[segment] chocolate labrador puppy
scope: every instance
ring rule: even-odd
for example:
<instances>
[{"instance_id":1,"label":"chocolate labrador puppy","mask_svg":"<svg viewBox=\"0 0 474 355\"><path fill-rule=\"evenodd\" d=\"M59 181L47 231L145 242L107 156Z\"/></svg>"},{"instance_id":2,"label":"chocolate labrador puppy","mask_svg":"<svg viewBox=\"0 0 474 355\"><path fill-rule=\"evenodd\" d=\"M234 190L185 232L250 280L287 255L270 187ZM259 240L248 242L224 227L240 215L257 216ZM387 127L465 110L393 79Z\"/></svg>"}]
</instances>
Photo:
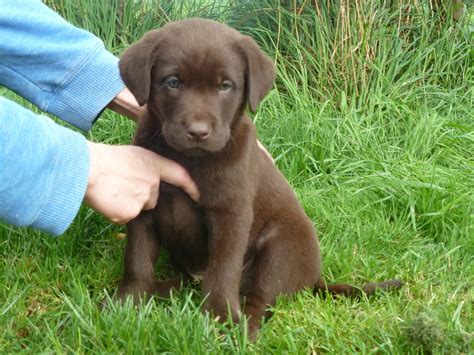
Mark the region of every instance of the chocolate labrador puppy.
<instances>
[{"instance_id":1,"label":"chocolate labrador puppy","mask_svg":"<svg viewBox=\"0 0 474 355\"><path fill-rule=\"evenodd\" d=\"M258 146L255 127L245 112L247 106L253 111L272 87L275 75L273 63L259 48L252 39L220 23L199 19L191 19L168 24L159 30L151 31L124 53L119 64L123 79L140 104L147 106L149 112L139 123L134 143L175 161L187 169L200 190L201 200L197 204L178 188L162 183L157 207L151 211L145 211L127 225L128 241L125 255L124 274L118 293L121 299L130 293L137 301L143 294L166 296L172 288L179 288L181 278L162 281L156 280L154 267L161 247L169 251L172 262L186 277L201 276L203 293L207 295L204 307L224 320L230 312L233 319L238 321L241 308L249 318L249 334L255 334L268 306L274 304L278 295L293 293L305 287L352 295L363 291L350 285L326 285L321 278L321 260L317 236L312 223L298 202L288 183L272 162ZM377 288L385 289L401 287L398 280L372 283L361 288L369 295Z\"/></svg>"}]
</instances>

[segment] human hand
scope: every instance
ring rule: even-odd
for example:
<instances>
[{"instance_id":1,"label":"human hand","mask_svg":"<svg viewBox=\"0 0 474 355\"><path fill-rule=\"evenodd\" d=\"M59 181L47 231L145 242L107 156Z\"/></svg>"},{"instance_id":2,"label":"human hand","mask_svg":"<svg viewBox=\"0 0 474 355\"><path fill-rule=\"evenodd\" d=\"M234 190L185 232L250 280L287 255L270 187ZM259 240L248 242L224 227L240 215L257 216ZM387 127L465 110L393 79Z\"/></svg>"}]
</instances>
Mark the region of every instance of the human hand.
<instances>
[{"instance_id":1,"label":"human hand","mask_svg":"<svg viewBox=\"0 0 474 355\"><path fill-rule=\"evenodd\" d=\"M199 192L197 187L183 167L172 161L143 148L135 146L117 146L88 142L90 154L90 168L88 185L86 191L84 202L92 208L114 223L124 224L136 217L142 210L153 209L156 205L158 199L160 179L183 189L195 201L199 201Z\"/></svg>"}]
</instances>

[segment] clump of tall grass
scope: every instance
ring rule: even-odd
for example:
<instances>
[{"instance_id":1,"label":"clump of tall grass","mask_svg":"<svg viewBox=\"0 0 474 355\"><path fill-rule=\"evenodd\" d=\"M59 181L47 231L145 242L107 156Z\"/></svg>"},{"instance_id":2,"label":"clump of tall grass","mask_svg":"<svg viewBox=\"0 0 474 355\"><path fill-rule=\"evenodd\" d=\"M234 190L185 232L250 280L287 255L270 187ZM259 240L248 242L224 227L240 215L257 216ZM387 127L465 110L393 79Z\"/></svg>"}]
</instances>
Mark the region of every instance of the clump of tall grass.
<instances>
[{"instance_id":1,"label":"clump of tall grass","mask_svg":"<svg viewBox=\"0 0 474 355\"><path fill-rule=\"evenodd\" d=\"M379 103L370 98L387 96L405 103L417 101L422 95L427 86L434 90L438 87L453 89L466 86L470 71L466 54L470 49L469 33L465 30L465 19L454 21L431 2L412 1L341 0L337 1L322 0L305 2L287 1L282 5L273 1L249 2L237 1L245 10L235 5L231 23L259 39L264 46L274 51L276 61L283 70L280 77L283 81L291 77L302 90L309 91L316 101L323 102L329 97L338 97L334 102L341 110L355 104L357 108L371 110Z\"/></svg>"}]
</instances>

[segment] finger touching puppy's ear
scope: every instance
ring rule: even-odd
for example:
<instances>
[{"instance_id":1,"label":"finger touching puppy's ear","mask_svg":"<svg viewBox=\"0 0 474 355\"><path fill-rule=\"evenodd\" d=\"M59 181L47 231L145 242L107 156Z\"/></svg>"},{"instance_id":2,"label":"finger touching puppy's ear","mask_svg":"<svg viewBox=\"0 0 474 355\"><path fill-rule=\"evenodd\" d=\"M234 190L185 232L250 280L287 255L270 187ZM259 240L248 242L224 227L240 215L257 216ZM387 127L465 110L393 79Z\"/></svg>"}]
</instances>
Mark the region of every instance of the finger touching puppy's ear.
<instances>
[{"instance_id":1,"label":"finger touching puppy's ear","mask_svg":"<svg viewBox=\"0 0 474 355\"><path fill-rule=\"evenodd\" d=\"M158 52L156 50L159 44L160 30L155 30L149 32L139 41L127 49L120 58L119 65L120 73L124 82L127 87L133 94L141 107L146 104L150 91L151 72L154 61L153 54Z\"/></svg>"},{"instance_id":2,"label":"finger touching puppy's ear","mask_svg":"<svg viewBox=\"0 0 474 355\"><path fill-rule=\"evenodd\" d=\"M258 105L270 90L272 88L275 78L275 71L273 63L270 59L259 47L251 37L244 36L240 43L240 45L246 55L247 65L246 79L247 91L247 98L250 110L255 112Z\"/></svg>"}]
</instances>

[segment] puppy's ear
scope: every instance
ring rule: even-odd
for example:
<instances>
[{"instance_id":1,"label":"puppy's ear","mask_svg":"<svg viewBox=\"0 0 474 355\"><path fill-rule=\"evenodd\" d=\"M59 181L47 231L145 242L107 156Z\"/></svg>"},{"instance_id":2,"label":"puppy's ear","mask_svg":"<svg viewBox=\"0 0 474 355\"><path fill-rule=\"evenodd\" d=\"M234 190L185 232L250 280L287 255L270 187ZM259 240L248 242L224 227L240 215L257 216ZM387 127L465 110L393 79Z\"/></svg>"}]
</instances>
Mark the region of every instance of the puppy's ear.
<instances>
[{"instance_id":1,"label":"puppy's ear","mask_svg":"<svg viewBox=\"0 0 474 355\"><path fill-rule=\"evenodd\" d=\"M258 105L272 87L275 79L275 71L273 63L267 55L262 51L251 37L244 36L240 43L240 45L246 55L247 65L246 79L247 91L247 96L249 107L252 112L255 112Z\"/></svg>"},{"instance_id":2,"label":"puppy's ear","mask_svg":"<svg viewBox=\"0 0 474 355\"><path fill-rule=\"evenodd\" d=\"M120 73L124 82L127 87L133 94L137 100L140 106L142 106L146 103L149 96L150 90L151 73L154 62L154 54L156 51L159 44L160 30L154 30L145 34L142 39L134 44L126 50L120 58L119 65Z\"/></svg>"}]
</instances>

